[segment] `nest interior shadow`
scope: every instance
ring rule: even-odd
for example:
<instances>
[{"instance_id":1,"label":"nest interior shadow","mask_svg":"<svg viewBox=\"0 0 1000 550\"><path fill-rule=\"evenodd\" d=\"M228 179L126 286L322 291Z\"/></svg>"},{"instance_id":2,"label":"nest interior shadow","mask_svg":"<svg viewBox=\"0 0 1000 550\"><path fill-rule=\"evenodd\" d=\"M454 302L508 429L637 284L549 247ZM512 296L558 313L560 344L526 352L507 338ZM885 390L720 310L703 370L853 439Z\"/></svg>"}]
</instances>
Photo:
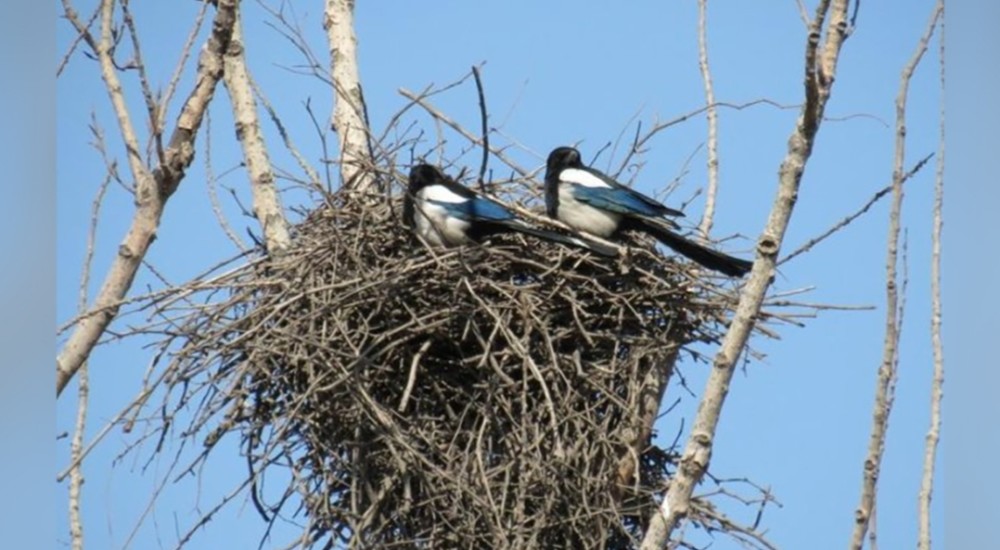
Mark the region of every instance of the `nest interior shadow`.
<instances>
[{"instance_id":1,"label":"nest interior shadow","mask_svg":"<svg viewBox=\"0 0 1000 550\"><path fill-rule=\"evenodd\" d=\"M186 324L184 343L173 358L175 388L201 375L211 390L200 406L199 421L209 447L227 434L237 433L256 479L279 467L289 474L285 496L299 494L307 524L302 545L380 547L530 548L534 547L627 548L635 545L675 462L672 453L650 444L653 422L679 350L695 341L715 337L731 303L689 265L661 255L652 244L637 237L627 256L611 260L521 235L493 237L487 245L445 250L428 250L401 226L398 202L364 206L347 201L342 206L317 208L298 226L295 248L279 259L254 263L223 281L226 297L196 310ZM254 504L272 521L286 500L270 504L257 494L261 480L255 479Z\"/></svg>"}]
</instances>

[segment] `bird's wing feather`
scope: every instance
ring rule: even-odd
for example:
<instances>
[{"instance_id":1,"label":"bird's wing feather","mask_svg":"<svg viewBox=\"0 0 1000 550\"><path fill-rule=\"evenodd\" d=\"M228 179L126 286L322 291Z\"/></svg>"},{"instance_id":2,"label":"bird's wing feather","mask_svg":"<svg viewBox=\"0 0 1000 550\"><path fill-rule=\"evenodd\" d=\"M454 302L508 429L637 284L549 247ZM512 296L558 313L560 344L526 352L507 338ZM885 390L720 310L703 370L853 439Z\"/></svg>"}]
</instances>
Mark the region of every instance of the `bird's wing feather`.
<instances>
[{"instance_id":1,"label":"bird's wing feather","mask_svg":"<svg viewBox=\"0 0 1000 550\"><path fill-rule=\"evenodd\" d=\"M669 208L655 200L617 182L599 171L589 168L575 168L563 170L560 175L560 180L573 185L573 195L577 200L595 207L622 214L635 214L652 217L667 216L683 216L682 212Z\"/></svg>"},{"instance_id":2,"label":"bird's wing feather","mask_svg":"<svg viewBox=\"0 0 1000 550\"><path fill-rule=\"evenodd\" d=\"M655 217L662 215L661 210L652 206L639 195L631 190L618 188L609 188L587 187L573 183L572 192L573 199L596 208L626 215L637 215Z\"/></svg>"},{"instance_id":3,"label":"bird's wing feather","mask_svg":"<svg viewBox=\"0 0 1000 550\"><path fill-rule=\"evenodd\" d=\"M473 221L477 220L495 222L508 220L514 217L512 213L500 204L475 194L461 187L455 188L441 184L428 186L423 190L425 200L429 203L437 206L445 210L447 215L467 221ZM459 193L459 189L465 192Z\"/></svg>"}]
</instances>

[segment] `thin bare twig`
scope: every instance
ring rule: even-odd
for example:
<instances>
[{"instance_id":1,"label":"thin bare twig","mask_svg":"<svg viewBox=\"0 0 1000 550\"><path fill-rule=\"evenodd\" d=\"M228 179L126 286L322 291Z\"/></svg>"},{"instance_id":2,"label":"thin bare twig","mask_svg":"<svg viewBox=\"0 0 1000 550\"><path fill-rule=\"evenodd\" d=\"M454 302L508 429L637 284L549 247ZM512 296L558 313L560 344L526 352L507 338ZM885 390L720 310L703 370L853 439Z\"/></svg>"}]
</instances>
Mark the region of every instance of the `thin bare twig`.
<instances>
[{"instance_id":1,"label":"thin bare twig","mask_svg":"<svg viewBox=\"0 0 1000 550\"><path fill-rule=\"evenodd\" d=\"M277 112L252 76L251 74L250 81L255 95L267 112L283 140L285 147L293 156L299 166L309 179L310 185L318 190L322 189L320 176L313 166L308 163L296 146L292 140Z\"/></svg>"},{"instance_id":2,"label":"thin bare twig","mask_svg":"<svg viewBox=\"0 0 1000 550\"><path fill-rule=\"evenodd\" d=\"M70 459L75 464L69 471L69 519L71 546L73 550L84 550L83 522L80 510L84 478L82 469L83 447L89 401L89 380L87 362L81 366L78 375L78 396L77 415L70 450ZM104 197L112 179L112 175L109 171L100 185L92 203L90 225L87 235L86 250L81 272L78 305L78 312L82 313L86 308L89 283L96 244L96 233Z\"/></svg>"},{"instance_id":3,"label":"thin bare twig","mask_svg":"<svg viewBox=\"0 0 1000 550\"><path fill-rule=\"evenodd\" d=\"M707 0L698 0L698 35L699 67L703 82L706 106L707 134L707 171L708 181L703 214L698 230L702 238L707 239L711 231L715 213L719 179L718 138L718 117L712 80L708 59L707 24Z\"/></svg>"},{"instance_id":4,"label":"thin bare twig","mask_svg":"<svg viewBox=\"0 0 1000 550\"><path fill-rule=\"evenodd\" d=\"M944 0L938 0L937 9L940 15L938 40L939 44L939 144L936 166L935 185L932 218L930 287L931 293L931 338L933 358L933 374L931 387L930 424L926 437L922 476L918 500L918 550L931 550L931 505L937 449L940 435L942 390L944 379L944 358L941 331L942 315L941 292L941 242L943 223L942 217L945 161L945 23Z\"/></svg>"},{"instance_id":5,"label":"thin bare twig","mask_svg":"<svg viewBox=\"0 0 1000 550\"><path fill-rule=\"evenodd\" d=\"M97 49L96 44L89 30L101 12L101 5L97 6L94 11L88 19L86 23L80 21L77 13L73 8L69 0L62 0L64 15L67 18L77 31L77 35L68 47L66 52L57 67L56 76L59 77L62 73L76 49L81 41L86 41L93 51Z\"/></svg>"},{"instance_id":6,"label":"thin bare twig","mask_svg":"<svg viewBox=\"0 0 1000 550\"><path fill-rule=\"evenodd\" d=\"M479 69L477 66L473 66L472 71L476 85L479 102L482 132L481 136L482 146L482 159L477 180L480 191L487 192L485 181L485 175L487 170L490 150L489 145L489 133L488 118L485 97Z\"/></svg>"},{"instance_id":7,"label":"thin bare twig","mask_svg":"<svg viewBox=\"0 0 1000 550\"><path fill-rule=\"evenodd\" d=\"M204 164L206 187L208 192L209 202L218 223L229 240L235 245L238 250L245 252L249 249L239 238L234 231L223 213L217 190L217 180L212 163L212 146L211 115L209 111L205 117L204 126L205 130L204 149Z\"/></svg>"},{"instance_id":8,"label":"thin bare twig","mask_svg":"<svg viewBox=\"0 0 1000 550\"><path fill-rule=\"evenodd\" d=\"M434 119L439 121L457 132L470 142L477 145L484 146L483 142L481 138L477 137L451 118L432 105L421 95L416 94L406 89L401 89L397 91L405 97L426 110ZM521 176L526 177L531 175L533 171L523 168L505 154L503 150L493 147L488 150L491 153L503 162Z\"/></svg>"},{"instance_id":9,"label":"thin bare twig","mask_svg":"<svg viewBox=\"0 0 1000 550\"><path fill-rule=\"evenodd\" d=\"M159 107L154 97L149 81L145 64L143 60L139 36L129 5L129 0L120 0L123 22L128 30L133 52L132 66L138 72L142 96L145 103L147 113L150 137L148 142L149 147L155 148L158 163L163 163L165 159L162 143L163 126L160 121Z\"/></svg>"},{"instance_id":10,"label":"thin bare twig","mask_svg":"<svg viewBox=\"0 0 1000 550\"><path fill-rule=\"evenodd\" d=\"M896 133L893 172L893 200L889 215L889 232L887 242L886 281L886 314L883 353L878 371L872 417L872 426L863 471L862 485L850 545L851 550L862 550L876 500L877 484L892 405L892 395L898 364L899 329L902 315L898 290L899 283L897 273L900 215L902 206L905 153L906 118L906 102L911 78L921 60L936 27L940 13L939 8L935 6L925 31L918 43L915 52L902 70L896 104Z\"/></svg>"},{"instance_id":11,"label":"thin bare twig","mask_svg":"<svg viewBox=\"0 0 1000 550\"><path fill-rule=\"evenodd\" d=\"M199 34L209 7L212 2L205 1L202 5L197 14L194 22L182 48L178 61L166 86L159 105L157 124L159 128L166 128L166 123L167 107L173 98L197 38Z\"/></svg>"},{"instance_id":12,"label":"thin bare twig","mask_svg":"<svg viewBox=\"0 0 1000 550\"><path fill-rule=\"evenodd\" d=\"M889 184L875 193L863 206L853 213L845 217L841 220L819 235L810 239L778 262L779 266L798 256L810 250L818 244L845 227L864 214L877 202L893 190L893 184ZM926 163L933 157L933 152L919 161L908 171L904 174L901 183L904 183L921 170Z\"/></svg>"}]
</instances>

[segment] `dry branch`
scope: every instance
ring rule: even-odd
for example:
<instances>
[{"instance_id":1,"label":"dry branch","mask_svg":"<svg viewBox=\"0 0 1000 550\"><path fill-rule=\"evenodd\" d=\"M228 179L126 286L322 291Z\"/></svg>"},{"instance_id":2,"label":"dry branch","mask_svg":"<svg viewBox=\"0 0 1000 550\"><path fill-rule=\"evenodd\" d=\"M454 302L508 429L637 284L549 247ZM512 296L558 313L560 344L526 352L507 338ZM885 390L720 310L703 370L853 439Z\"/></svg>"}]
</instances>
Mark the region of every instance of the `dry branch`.
<instances>
[{"instance_id":1,"label":"dry branch","mask_svg":"<svg viewBox=\"0 0 1000 550\"><path fill-rule=\"evenodd\" d=\"M896 119L895 148L893 168L893 199L889 215L886 268L886 313L883 355L878 372L872 418L872 427L863 468L863 480L850 545L853 550L859 550L863 547L870 520L874 513L878 481L892 402L891 397L898 367L899 327L902 315L899 298L897 268L901 210L902 206L906 135L906 102L911 78L924 54L935 29L940 13L940 5L935 5L926 29L919 41L916 50L902 70L899 89L896 100Z\"/></svg>"},{"instance_id":2,"label":"dry branch","mask_svg":"<svg viewBox=\"0 0 1000 550\"><path fill-rule=\"evenodd\" d=\"M810 250L818 244L852 223L856 219L868 212L872 206L893 190L894 184L890 183L872 195L867 202L854 212L846 216L819 235L810 239L780 260L777 265L783 264L796 257ZM918 162L908 171L904 175L900 184L904 183L920 171L934 154L929 154Z\"/></svg>"},{"instance_id":3,"label":"dry branch","mask_svg":"<svg viewBox=\"0 0 1000 550\"><path fill-rule=\"evenodd\" d=\"M128 114L121 85L117 78L110 50L113 0L104 0L102 20L102 38L96 53L101 61L102 72L117 115L129 162L136 185L136 213L91 309L100 313L83 317L57 356L56 389L58 396L86 359L117 313L117 304L126 295L156 234L166 201L177 188L194 157L194 141L203 116L213 96L216 85L222 76L224 53L230 40L235 19L235 0L218 0L213 30L201 54L195 86L182 109L164 156L165 161L151 173L142 163L135 133Z\"/></svg>"},{"instance_id":4,"label":"dry branch","mask_svg":"<svg viewBox=\"0 0 1000 550\"><path fill-rule=\"evenodd\" d=\"M252 193L254 214L261 225L268 254L281 255L291 244L288 225L277 188L269 156L260 127L259 117L249 74L246 63L240 11L237 10L231 39L224 58L224 82L229 94L236 126L236 134L241 144Z\"/></svg>"},{"instance_id":5,"label":"dry branch","mask_svg":"<svg viewBox=\"0 0 1000 550\"><path fill-rule=\"evenodd\" d=\"M706 192L704 212L698 229L703 239L708 239L713 224L718 190L719 163L718 156L718 131L717 127L718 117L712 80L708 59L707 24L707 0L698 0L698 35L699 67L703 82L705 95L707 128L707 167L708 183Z\"/></svg>"},{"instance_id":6,"label":"dry branch","mask_svg":"<svg viewBox=\"0 0 1000 550\"><path fill-rule=\"evenodd\" d=\"M766 226L758 242L756 262L741 295L731 324L713 361L713 366L676 474L671 480L669 488L642 541L642 549L649 550L664 548L681 519L689 515L693 490L701 479L709 464L716 428L738 358L746 343L757 319L769 285L774 276L777 257L795 202L803 173L830 94L843 41L846 37L848 0L826 0L820 2L810 29L805 56L805 101L788 144L788 152L780 167L778 193ZM819 50L821 34L827 17L825 45Z\"/></svg>"},{"instance_id":7,"label":"dry branch","mask_svg":"<svg viewBox=\"0 0 1000 550\"><path fill-rule=\"evenodd\" d=\"M941 298L941 240L943 224L942 216L944 183L945 155L945 25L944 0L939 0L936 5L940 15L939 50L940 87L939 138L932 217L931 257L931 336L933 359L933 375L931 387L930 424L926 437L925 450L920 490L918 497L918 550L931 550L931 505L937 449L940 433L944 375L944 358L941 334L942 311Z\"/></svg>"}]
</instances>

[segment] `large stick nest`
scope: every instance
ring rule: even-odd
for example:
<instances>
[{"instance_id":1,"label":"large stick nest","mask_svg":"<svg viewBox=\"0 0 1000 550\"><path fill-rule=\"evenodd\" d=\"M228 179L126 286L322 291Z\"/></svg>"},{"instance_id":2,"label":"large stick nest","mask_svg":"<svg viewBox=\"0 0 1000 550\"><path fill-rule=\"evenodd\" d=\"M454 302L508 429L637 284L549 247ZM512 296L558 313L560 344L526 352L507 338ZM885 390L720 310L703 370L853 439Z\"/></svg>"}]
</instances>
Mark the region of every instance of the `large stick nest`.
<instances>
[{"instance_id":1,"label":"large stick nest","mask_svg":"<svg viewBox=\"0 0 1000 550\"><path fill-rule=\"evenodd\" d=\"M653 420L679 350L696 341L715 338L730 304L729 296L689 265L665 256L641 237L633 241L626 256L612 260L518 235L493 238L487 245L445 251L428 249L403 229L396 200L365 206L358 200L315 209L298 227L295 248L277 260L262 259L213 283L226 297L195 309L180 326L184 345L174 354L168 383L182 395L181 401L200 403L197 418L189 433L209 433L204 442L210 448L228 433L239 433L254 484L254 505L270 520L291 494L299 494L308 523L303 544L438 548L633 547L675 462L672 453L650 444ZM279 469L288 488L278 505L263 502L261 476Z\"/></svg>"}]
</instances>

